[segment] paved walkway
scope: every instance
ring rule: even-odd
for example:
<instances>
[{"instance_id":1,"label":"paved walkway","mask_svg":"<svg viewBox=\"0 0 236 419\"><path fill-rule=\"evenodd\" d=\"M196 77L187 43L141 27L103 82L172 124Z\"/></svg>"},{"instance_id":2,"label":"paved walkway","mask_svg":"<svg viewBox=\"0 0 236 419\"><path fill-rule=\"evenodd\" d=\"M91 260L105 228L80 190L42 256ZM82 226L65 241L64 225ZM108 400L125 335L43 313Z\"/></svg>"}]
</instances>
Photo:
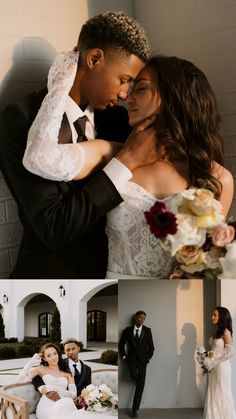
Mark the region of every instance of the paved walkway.
<instances>
[{"instance_id":1,"label":"paved walkway","mask_svg":"<svg viewBox=\"0 0 236 419\"><path fill-rule=\"evenodd\" d=\"M141 409L139 412L138 418L141 419L195 419L202 419L203 417L203 409ZM129 410L123 409L119 409L119 419L128 419L129 417L128 412L129 414Z\"/></svg>"},{"instance_id":2,"label":"paved walkway","mask_svg":"<svg viewBox=\"0 0 236 419\"><path fill-rule=\"evenodd\" d=\"M31 358L16 358L18 359L2 360L0 362L0 386L1 386L13 383L16 381L16 377L24 366ZM108 349L117 350L117 343L110 343L106 342L97 344L96 342L90 342L87 348L92 351L80 352L80 359L86 362L86 364L90 366L92 370L97 369L102 369L108 367L108 365L103 364L94 362L89 362L89 360L94 360L100 358L102 352ZM117 366L109 366L109 368L117 368Z\"/></svg>"}]
</instances>

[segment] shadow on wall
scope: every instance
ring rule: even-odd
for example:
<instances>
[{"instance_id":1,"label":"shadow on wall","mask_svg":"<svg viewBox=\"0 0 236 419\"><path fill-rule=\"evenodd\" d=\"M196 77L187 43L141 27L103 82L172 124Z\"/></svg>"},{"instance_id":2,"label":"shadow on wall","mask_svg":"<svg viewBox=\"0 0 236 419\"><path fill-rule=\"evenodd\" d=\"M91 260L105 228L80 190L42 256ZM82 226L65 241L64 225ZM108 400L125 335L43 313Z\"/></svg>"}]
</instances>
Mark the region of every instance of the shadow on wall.
<instances>
[{"instance_id":1,"label":"shadow on wall","mask_svg":"<svg viewBox=\"0 0 236 419\"><path fill-rule=\"evenodd\" d=\"M196 379L196 367L195 358L197 343L197 334L196 327L191 323L185 323L182 328L181 333L184 337L184 340L181 346L181 352L179 356L179 370L178 377L177 400L182 407L186 399L186 394L190 406L196 404L196 400L201 404L202 396L197 386Z\"/></svg>"},{"instance_id":2,"label":"shadow on wall","mask_svg":"<svg viewBox=\"0 0 236 419\"><path fill-rule=\"evenodd\" d=\"M37 37L26 37L19 42L14 48L11 67L4 77L0 85L0 112L7 104L16 102L27 94L39 89L46 77L50 66L56 54L56 50L45 39ZM17 207L10 193L0 172L0 204L2 211L5 215L0 219L0 233L1 237L0 250L0 278L7 278L13 267L17 256L18 250L22 235L22 228L18 216Z\"/></svg>"},{"instance_id":3,"label":"shadow on wall","mask_svg":"<svg viewBox=\"0 0 236 419\"><path fill-rule=\"evenodd\" d=\"M14 49L12 59L12 66L6 74L3 79L0 86L0 108L3 109L8 104L16 101L31 92L38 89L46 77L51 64L56 54L56 51L54 47L44 39L39 37L26 37L17 44Z\"/></svg>"}]
</instances>

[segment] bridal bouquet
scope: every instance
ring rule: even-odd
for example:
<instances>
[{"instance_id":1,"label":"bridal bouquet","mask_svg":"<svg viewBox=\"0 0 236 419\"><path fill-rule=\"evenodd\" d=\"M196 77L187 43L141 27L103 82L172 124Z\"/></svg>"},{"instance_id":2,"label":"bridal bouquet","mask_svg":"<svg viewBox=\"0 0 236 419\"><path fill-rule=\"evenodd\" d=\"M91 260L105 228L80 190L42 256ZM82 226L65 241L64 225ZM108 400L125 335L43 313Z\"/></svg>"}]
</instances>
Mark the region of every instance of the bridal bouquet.
<instances>
[{"instance_id":1,"label":"bridal bouquet","mask_svg":"<svg viewBox=\"0 0 236 419\"><path fill-rule=\"evenodd\" d=\"M198 347L196 351L196 358L201 367L203 371L203 374L205 374L209 372L208 368L205 366L204 361L206 358L210 358L214 357L214 352L212 351L207 352L205 348L202 346L200 347Z\"/></svg>"},{"instance_id":2,"label":"bridal bouquet","mask_svg":"<svg viewBox=\"0 0 236 419\"><path fill-rule=\"evenodd\" d=\"M109 387L107 385L103 384L97 387L91 384L83 389L79 398L79 405L86 410L90 411L94 411L98 413L102 413L109 409L118 409L118 403Z\"/></svg>"},{"instance_id":3,"label":"bridal bouquet","mask_svg":"<svg viewBox=\"0 0 236 419\"><path fill-rule=\"evenodd\" d=\"M236 276L236 224L232 219L226 224L222 211L221 203L215 199L212 192L206 189L189 189L179 194L176 213L169 211L165 204L157 201L145 214L146 220L152 233L158 238L165 249L167 249L176 260L177 265L174 271L171 275L171 279L196 277L200 278L225 279L234 279Z\"/></svg>"}]
</instances>

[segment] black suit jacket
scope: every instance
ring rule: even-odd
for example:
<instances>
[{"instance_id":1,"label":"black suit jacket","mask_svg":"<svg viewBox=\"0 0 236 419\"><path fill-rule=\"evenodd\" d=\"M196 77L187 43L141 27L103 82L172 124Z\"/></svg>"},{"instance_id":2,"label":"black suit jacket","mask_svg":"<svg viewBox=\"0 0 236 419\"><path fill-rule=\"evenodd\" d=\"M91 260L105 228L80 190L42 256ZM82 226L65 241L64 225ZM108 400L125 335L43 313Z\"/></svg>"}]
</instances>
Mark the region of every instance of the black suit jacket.
<instances>
[{"instance_id":1,"label":"black suit jacket","mask_svg":"<svg viewBox=\"0 0 236 419\"><path fill-rule=\"evenodd\" d=\"M82 390L91 383L91 368L83 363L81 360L81 373L79 378L77 382L75 379L75 382L77 390L77 396L79 396L80 395ZM35 376L32 381L36 390L38 390L39 387L45 384L43 380L40 376ZM64 360L67 364L68 366L68 360Z\"/></svg>"},{"instance_id":2,"label":"black suit jacket","mask_svg":"<svg viewBox=\"0 0 236 419\"><path fill-rule=\"evenodd\" d=\"M23 235L15 268L11 274L11 278L104 278L106 270L108 252L105 231L105 216L107 212L119 204L122 199L113 184L103 171L99 170L91 176L84 180L65 183L46 180L27 171L22 164L22 160L26 145L28 131L37 113L46 91L39 94L35 93L27 97L19 104L9 106L0 114L0 166L8 186L18 204L19 216L24 228ZM97 132L97 138L103 138L109 140L124 141L130 132L126 110L119 106L95 113L95 121Z\"/></svg>"},{"instance_id":3,"label":"black suit jacket","mask_svg":"<svg viewBox=\"0 0 236 419\"><path fill-rule=\"evenodd\" d=\"M137 344L135 340L133 331L134 327L132 326L126 328L123 332L120 339L119 344L119 352L122 357L126 356L126 363L131 364L136 363L147 364L153 355L154 349L153 341L152 336L151 329L143 325L142 329L139 343Z\"/></svg>"}]
</instances>

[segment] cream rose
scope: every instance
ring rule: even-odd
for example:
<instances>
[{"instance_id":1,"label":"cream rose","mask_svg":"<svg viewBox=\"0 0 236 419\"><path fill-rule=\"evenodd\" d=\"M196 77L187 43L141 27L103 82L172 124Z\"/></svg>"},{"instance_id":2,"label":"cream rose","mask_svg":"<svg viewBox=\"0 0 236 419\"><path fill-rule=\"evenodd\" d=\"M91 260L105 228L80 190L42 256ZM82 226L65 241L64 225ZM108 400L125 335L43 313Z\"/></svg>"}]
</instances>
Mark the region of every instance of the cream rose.
<instances>
[{"instance_id":1,"label":"cream rose","mask_svg":"<svg viewBox=\"0 0 236 419\"><path fill-rule=\"evenodd\" d=\"M194 245L200 247L204 244L206 236L206 229L199 229L197 225L197 217L192 215L179 213L176 215L178 227L176 235L168 235L168 238L171 244L171 253L173 257L179 249L183 246Z\"/></svg>"},{"instance_id":2,"label":"cream rose","mask_svg":"<svg viewBox=\"0 0 236 419\"><path fill-rule=\"evenodd\" d=\"M232 226L230 226L225 223L222 223L216 227L212 233L212 241L215 246L219 247L223 247L227 244L231 243L234 238L235 232L234 227Z\"/></svg>"},{"instance_id":3,"label":"cream rose","mask_svg":"<svg viewBox=\"0 0 236 419\"><path fill-rule=\"evenodd\" d=\"M223 271L221 275L220 274L219 279L236 279L236 241L234 241L230 244L226 245L227 252L225 256L226 257L220 258L220 263Z\"/></svg>"},{"instance_id":4,"label":"cream rose","mask_svg":"<svg viewBox=\"0 0 236 419\"><path fill-rule=\"evenodd\" d=\"M222 223L224 219L224 215L220 212L217 210L212 209L211 213L210 213L207 215L198 216L197 219L197 226L200 228L211 229L217 226Z\"/></svg>"},{"instance_id":5,"label":"cream rose","mask_svg":"<svg viewBox=\"0 0 236 419\"><path fill-rule=\"evenodd\" d=\"M205 254L203 250L197 246L183 246L182 248L178 250L175 256L177 261L181 264L181 268L186 271L190 273L201 271L206 268L205 263Z\"/></svg>"},{"instance_id":6,"label":"cream rose","mask_svg":"<svg viewBox=\"0 0 236 419\"><path fill-rule=\"evenodd\" d=\"M196 189L194 199L189 200L189 206L193 212L195 214L199 216L208 215L212 213L212 210L216 210L220 212L222 211L222 208L220 203L214 199L214 196L212 192L206 189Z\"/></svg>"}]
</instances>

